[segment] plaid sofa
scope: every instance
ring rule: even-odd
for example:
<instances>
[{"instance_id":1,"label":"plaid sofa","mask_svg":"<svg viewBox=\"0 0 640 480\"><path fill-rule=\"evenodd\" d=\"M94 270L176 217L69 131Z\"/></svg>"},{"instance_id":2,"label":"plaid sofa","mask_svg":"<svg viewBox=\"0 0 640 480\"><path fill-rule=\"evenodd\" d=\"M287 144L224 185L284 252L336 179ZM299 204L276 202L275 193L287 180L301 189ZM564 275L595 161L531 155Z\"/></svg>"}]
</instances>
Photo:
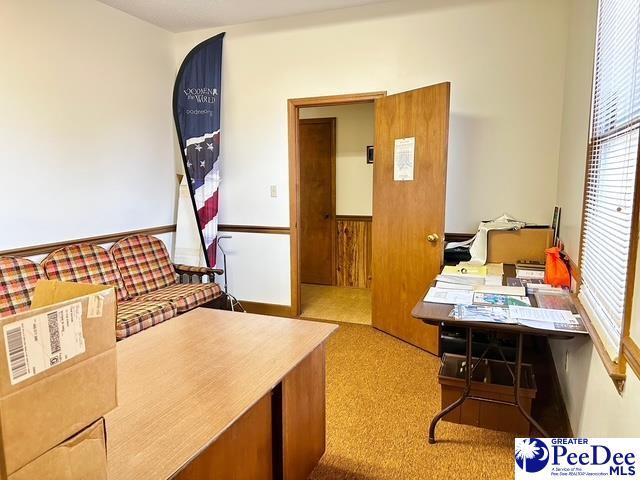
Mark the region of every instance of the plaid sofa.
<instances>
[{"instance_id":1,"label":"plaid sofa","mask_svg":"<svg viewBox=\"0 0 640 480\"><path fill-rule=\"evenodd\" d=\"M194 308L208 304L221 295L221 288L213 281L213 276L221 271L213 269L172 264L162 240L146 235L134 235L116 242L109 251L99 246L90 244L74 244L56 250L50 254L39 264L24 258L12 257L0 257L0 317L28 310L36 281L46 278L54 280L111 285L116 291L118 306L115 330L117 339L122 339ZM210 283L180 283L191 280L196 275L201 282L204 276L209 276Z\"/></svg>"},{"instance_id":2,"label":"plaid sofa","mask_svg":"<svg viewBox=\"0 0 640 480\"><path fill-rule=\"evenodd\" d=\"M140 301L169 301L176 305L177 313L182 313L212 301L221 295L221 289L217 283L179 283L178 278L181 273L192 273L189 267L173 264L163 242L154 237L146 235L134 235L120 240L111 247L110 252L122 276L126 289Z\"/></svg>"},{"instance_id":3,"label":"plaid sofa","mask_svg":"<svg viewBox=\"0 0 640 480\"><path fill-rule=\"evenodd\" d=\"M0 257L0 317L11 315L29 309L31 302L31 297L36 284L38 280L46 278L43 268L38 264L26 258L12 257Z\"/></svg>"}]
</instances>

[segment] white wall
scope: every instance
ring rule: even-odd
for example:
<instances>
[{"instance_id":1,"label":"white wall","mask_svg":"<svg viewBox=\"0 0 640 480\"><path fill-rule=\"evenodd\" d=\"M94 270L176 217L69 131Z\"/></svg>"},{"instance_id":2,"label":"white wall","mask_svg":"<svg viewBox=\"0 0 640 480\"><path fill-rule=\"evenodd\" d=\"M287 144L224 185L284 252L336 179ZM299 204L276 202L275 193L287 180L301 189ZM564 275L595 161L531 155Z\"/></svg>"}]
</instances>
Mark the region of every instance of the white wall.
<instances>
[{"instance_id":1,"label":"white wall","mask_svg":"<svg viewBox=\"0 0 640 480\"><path fill-rule=\"evenodd\" d=\"M558 157L563 88L567 14L565 0L405 0L376 5L185 33L175 35L176 66L196 43L221 31L226 31L223 66L221 223L288 226L288 166L286 101L290 98L385 90L390 94L444 81L452 82L446 228L450 232L474 231L479 221L505 212L531 222L549 222L556 194ZM289 251L282 247L276 260L278 283L284 285L289 277ZM262 284L268 279L250 269L234 273L239 282ZM255 236L246 245L271 257L279 253L265 250L259 237ZM278 186L279 198L268 196L271 184ZM288 298L288 292L278 292L278 298Z\"/></svg>"},{"instance_id":2,"label":"white wall","mask_svg":"<svg viewBox=\"0 0 640 480\"><path fill-rule=\"evenodd\" d=\"M366 162L366 146L374 144L374 103L310 108L304 108L300 110L300 119L336 117L336 215L355 215L372 216L373 175L373 165Z\"/></svg>"},{"instance_id":3,"label":"white wall","mask_svg":"<svg viewBox=\"0 0 640 480\"><path fill-rule=\"evenodd\" d=\"M77 238L170 224L174 222L176 175L173 147L174 131L172 122L171 99L175 67L171 35L165 31L93 0L66 0L62 3L43 0L3 0L0 4L0 161L0 250Z\"/></svg>"},{"instance_id":4,"label":"white wall","mask_svg":"<svg viewBox=\"0 0 640 480\"><path fill-rule=\"evenodd\" d=\"M571 8L564 104L557 199L562 209L561 236L571 257L577 261L580 230L583 187L589 124L591 89L597 10L597 0L571 0ZM557 341L552 344L553 353L574 434L580 436L613 437L636 437L640 431L640 416L637 409L640 404L640 382L632 370L628 370L627 384L623 395L618 394L590 340L586 337L569 341ZM634 325L640 324L640 292L636 291L633 319Z\"/></svg>"}]
</instances>

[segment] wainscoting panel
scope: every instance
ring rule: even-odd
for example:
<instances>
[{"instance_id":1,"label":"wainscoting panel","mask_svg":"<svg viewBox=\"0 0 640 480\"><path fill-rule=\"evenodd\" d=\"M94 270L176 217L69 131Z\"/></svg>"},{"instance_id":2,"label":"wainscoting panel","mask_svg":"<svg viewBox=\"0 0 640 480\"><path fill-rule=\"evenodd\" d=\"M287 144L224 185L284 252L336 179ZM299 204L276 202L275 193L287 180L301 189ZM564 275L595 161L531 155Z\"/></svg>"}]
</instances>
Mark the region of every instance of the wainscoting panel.
<instances>
[{"instance_id":1,"label":"wainscoting panel","mask_svg":"<svg viewBox=\"0 0 640 480\"><path fill-rule=\"evenodd\" d=\"M337 216L336 221L337 232L336 253L336 286L370 288L371 284L371 261L372 257L371 240L371 217L343 216Z\"/></svg>"}]
</instances>

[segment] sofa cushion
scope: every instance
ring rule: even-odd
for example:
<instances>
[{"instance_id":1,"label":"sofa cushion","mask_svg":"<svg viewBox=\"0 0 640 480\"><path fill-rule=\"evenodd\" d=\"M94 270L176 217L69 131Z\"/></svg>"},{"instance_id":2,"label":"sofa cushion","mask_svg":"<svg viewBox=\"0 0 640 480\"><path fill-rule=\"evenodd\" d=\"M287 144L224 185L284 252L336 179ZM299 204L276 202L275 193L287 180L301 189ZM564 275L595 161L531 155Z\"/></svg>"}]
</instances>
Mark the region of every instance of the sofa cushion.
<instances>
[{"instance_id":1,"label":"sofa cushion","mask_svg":"<svg viewBox=\"0 0 640 480\"><path fill-rule=\"evenodd\" d=\"M207 303L221 295L221 290L219 285L215 283L203 283L201 284L175 284L147 294L136 297L136 300L145 301L169 301L176 305L178 313L182 313Z\"/></svg>"},{"instance_id":2,"label":"sofa cushion","mask_svg":"<svg viewBox=\"0 0 640 480\"><path fill-rule=\"evenodd\" d=\"M175 284L177 280L177 276L169 255L163 242L154 237L146 235L132 235L117 242L112 246L110 251L121 273L128 292L133 296L145 294Z\"/></svg>"},{"instance_id":3,"label":"sofa cushion","mask_svg":"<svg viewBox=\"0 0 640 480\"><path fill-rule=\"evenodd\" d=\"M134 301L130 301L119 302L117 308L116 333L116 338L120 340L171 318L175 317L177 313L175 304L168 302Z\"/></svg>"},{"instance_id":4,"label":"sofa cushion","mask_svg":"<svg viewBox=\"0 0 640 480\"><path fill-rule=\"evenodd\" d=\"M117 266L109 254L107 250L97 245L85 244L74 244L59 249L53 252L41 262L48 278L52 280L108 285L115 286L118 301L126 300L129 296Z\"/></svg>"},{"instance_id":5,"label":"sofa cushion","mask_svg":"<svg viewBox=\"0 0 640 480\"><path fill-rule=\"evenodd\" d=\"M25 258L5 256L7 257L0 257L0 317L7 316L24 311L29 309L31 302L31 297L36 284L38 280L46 278L43 269L40 265Z\"/></svg>"}]
</instances>

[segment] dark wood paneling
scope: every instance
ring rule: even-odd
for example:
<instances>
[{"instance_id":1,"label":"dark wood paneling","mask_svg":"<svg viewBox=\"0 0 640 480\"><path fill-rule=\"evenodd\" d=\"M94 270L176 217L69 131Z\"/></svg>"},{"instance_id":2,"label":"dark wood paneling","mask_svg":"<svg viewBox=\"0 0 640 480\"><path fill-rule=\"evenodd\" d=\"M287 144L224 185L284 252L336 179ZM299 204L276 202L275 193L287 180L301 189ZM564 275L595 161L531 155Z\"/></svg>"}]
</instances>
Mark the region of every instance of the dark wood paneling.
<instances>
[{"instance_id":1,"label":"dark wood paneling","mask_svg":"<svg viewBox=\"0 0 640 480\"><path fill-rule=\"evenodd\" d=\"M282 411L283 441L283 476L284 480L305 480L317 464L325 451L326 433L325 402L325 345L321 344L311 353L293 370L285 377L282 383L282 397L283 407Z\"/></svg>"},{"instance_id":2,"label":"dark wood paneling","mask_svg":"<svg viewBox=\"0 0 640 480\"><path fill-rule=\"evenodd\" d=\"M54 243L44 244L8 250L0 251L0 256L22 256L26 257L30 256L50 253L60 248L74 244L80 243L101 244L115 242L127 236L139 234L156 235L174 232L176 231L176 224L129 231L84 238L68 240Z\"/></svg>"},{"instance_id":3,"label":"dark wood paneling","mask_svg":"<svg viewBox=\"0 0 640 480\"><path fill-rule=\"evenodd\" d=\"M370 220L353 217L341 217L337 219L336 285L346 287L371 288L371 250L372 246L371 237L372 224Z\"/></svg>"},{"instance_id":4,"label":"dark wood paneling","mask_svg":"<svg viewBox=\"0 0 640 480\"><path fill-rule=\"evenodd\" d=\"M268 480L272 479L273 468L272 457L272 425L271 392L259 401L239 419L235 422L211 445L180 472L175 478L182 480L210 480L227 479L244 480L263 479Z\"/></svg>"}]
</instances>

